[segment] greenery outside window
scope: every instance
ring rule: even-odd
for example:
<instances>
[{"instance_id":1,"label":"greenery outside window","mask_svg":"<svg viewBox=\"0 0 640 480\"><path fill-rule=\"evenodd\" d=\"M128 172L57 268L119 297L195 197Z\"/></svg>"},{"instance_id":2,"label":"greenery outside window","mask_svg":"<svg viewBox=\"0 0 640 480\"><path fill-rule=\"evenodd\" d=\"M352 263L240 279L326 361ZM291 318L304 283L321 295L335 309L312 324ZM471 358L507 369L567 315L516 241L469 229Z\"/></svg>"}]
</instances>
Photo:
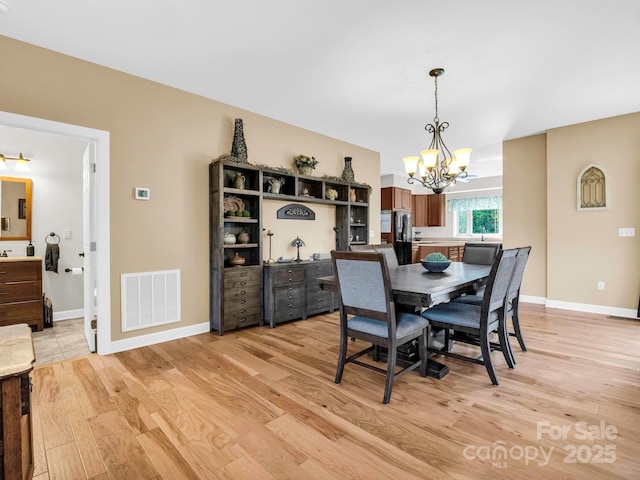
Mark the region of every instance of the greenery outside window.
<instances>
[{"instance_id":1,"label":"greenery outside window","mask_svg":"<svg viewBox=\"0 0 640 480\"><path fill-rule=\"evenodd\" d=\"M482 236L487 237L498 236L502 236L502 196L494 196L492 197L478 197L455 199L449 199L449 210L454 212L454 230L453 234L456 236Z\"/></svg>"}]
</instances>

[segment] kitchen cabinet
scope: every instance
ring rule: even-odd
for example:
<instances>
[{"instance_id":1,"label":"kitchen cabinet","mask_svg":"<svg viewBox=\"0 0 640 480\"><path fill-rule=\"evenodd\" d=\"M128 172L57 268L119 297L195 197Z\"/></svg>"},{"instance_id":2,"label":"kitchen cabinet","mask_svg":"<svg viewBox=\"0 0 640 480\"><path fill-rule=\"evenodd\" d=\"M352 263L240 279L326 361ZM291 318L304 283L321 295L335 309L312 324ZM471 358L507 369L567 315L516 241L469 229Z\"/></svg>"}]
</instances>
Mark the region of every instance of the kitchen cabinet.
<instances>
[{"instance_id":1,"label":"kitchen cabinet","mask_svg":"<svg viewBox=\"0 0 640 480\"><path fill-rule=\"evenodd\" d=\"M433 194L427 195L412 195L412 203L413 225L416 227L441 227L446 225L446 198L444 194L437 195Z\"/></svg>"},{"instance_id":2,"label":"kitchen cabinet","mask_svg":"<svg viewBox=\"0 0 640 480\"><path fill-rule=\"evenodd\" d=\"M394 187L381 188L381 210L401 210L412 211L412 197L411 190Z\"/></svg>"},{"instance_id":3,"label":"kitchen cabinet","mask_svg":"<svg viewBox=\"0 0 640 480\"><path fill-rule=\"evenodd\" d=\"M412 246L412 263L419 263L421 259L420 254L419 245L415 243Z\"/></svg>"},{"instance_id":4,"label":"kitchen cabinet","mask_svg":"<svg viewBox=\"0 0 640 480\"><path fill-rule=\"evenodd\" d=\"M427 199L428 195L412 195L412 205L413 227L428 227L428 206Z\"/></svg>"},{"instance_id":5,"label":"kitchen cabinet","mask_svg":"<svg viewBox=\"0 0 640 480\"><path fill-rule=\"evenodd\" d=\"M435 244L419 245L419 260L424 259L428 254L437 252L441 253L451 261L462 261L462 257L464 250L464 245L449 245L445 243Z\"/></svg>"},{"instance_id":6,"label":"kitchen cabinet","mask_svg":"<svg viewBox=\"0 0 640 480\"><path fill-rule=\"evenodd\" d=\"M446 197L443 193L439 195L434 194L430 195L426 195L427 199L427 227L444 227L446 223Z\"/></svg>"}]
</instances>

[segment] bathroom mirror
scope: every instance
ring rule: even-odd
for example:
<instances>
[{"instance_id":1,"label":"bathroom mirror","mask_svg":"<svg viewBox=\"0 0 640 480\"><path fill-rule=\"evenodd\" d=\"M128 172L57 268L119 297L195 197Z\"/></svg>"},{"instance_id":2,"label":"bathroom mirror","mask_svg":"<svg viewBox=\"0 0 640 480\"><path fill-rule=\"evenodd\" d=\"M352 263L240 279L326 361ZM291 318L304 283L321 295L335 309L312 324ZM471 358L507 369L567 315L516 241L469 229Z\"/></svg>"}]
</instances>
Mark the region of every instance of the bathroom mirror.
<instances>
[{"instance_id":1,"label":"bathroom mirror","mask_svg":"<svg viewBox=\"0 0 640 480\"><path fill-rule=\"evenodd\" d=\"M31 179L26 178L0 177L0 241L27 240L31 240L31 221L32 183Z\"/></svg>"}]
</instances>

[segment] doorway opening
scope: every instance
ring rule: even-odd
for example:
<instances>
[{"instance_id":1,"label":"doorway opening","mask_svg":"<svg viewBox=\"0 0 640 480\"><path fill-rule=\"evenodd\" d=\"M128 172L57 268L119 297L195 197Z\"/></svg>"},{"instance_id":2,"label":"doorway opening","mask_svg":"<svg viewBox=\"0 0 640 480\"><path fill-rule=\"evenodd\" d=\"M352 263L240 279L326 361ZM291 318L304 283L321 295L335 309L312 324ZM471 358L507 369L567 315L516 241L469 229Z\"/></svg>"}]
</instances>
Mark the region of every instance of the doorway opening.
<instances>
[{"instance_id":1,"label":"doorway opening","mask_svg":"<svg viewBox=\"0 0 640 480\"><path fill-rule=\"evenodd\" d=\"M83 300L84 334L91 350L101 354L111 353L110 277L109 204L109 132L58 122L4 112L0 112L0 125L13 128L62 136L83 141L86 147L82 155L83 189L82 211L83 221L82 248L84 256L80 258L83 267ZM96 319L94 330L91 322Z\"/></svg>"}]
</instances>

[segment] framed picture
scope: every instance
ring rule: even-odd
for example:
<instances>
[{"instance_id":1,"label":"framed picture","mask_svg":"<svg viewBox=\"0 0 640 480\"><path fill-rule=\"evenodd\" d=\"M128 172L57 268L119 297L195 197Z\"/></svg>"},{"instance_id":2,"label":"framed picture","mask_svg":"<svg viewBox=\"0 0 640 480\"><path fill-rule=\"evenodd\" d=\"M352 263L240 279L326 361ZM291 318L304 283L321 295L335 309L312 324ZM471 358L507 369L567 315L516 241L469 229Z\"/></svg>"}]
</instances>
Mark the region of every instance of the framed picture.
<instances>
[{"instance_id":1,"label":"framed picture","mask_svg":"<svg viewBox=\"0 0 640 480\"><path fill-rule=\"evenodd\" d=\"M27 212L26 211L26 199L22 198L18 199L18 218L21 219L26 219Z\"/></svg>"}]
</instances>

